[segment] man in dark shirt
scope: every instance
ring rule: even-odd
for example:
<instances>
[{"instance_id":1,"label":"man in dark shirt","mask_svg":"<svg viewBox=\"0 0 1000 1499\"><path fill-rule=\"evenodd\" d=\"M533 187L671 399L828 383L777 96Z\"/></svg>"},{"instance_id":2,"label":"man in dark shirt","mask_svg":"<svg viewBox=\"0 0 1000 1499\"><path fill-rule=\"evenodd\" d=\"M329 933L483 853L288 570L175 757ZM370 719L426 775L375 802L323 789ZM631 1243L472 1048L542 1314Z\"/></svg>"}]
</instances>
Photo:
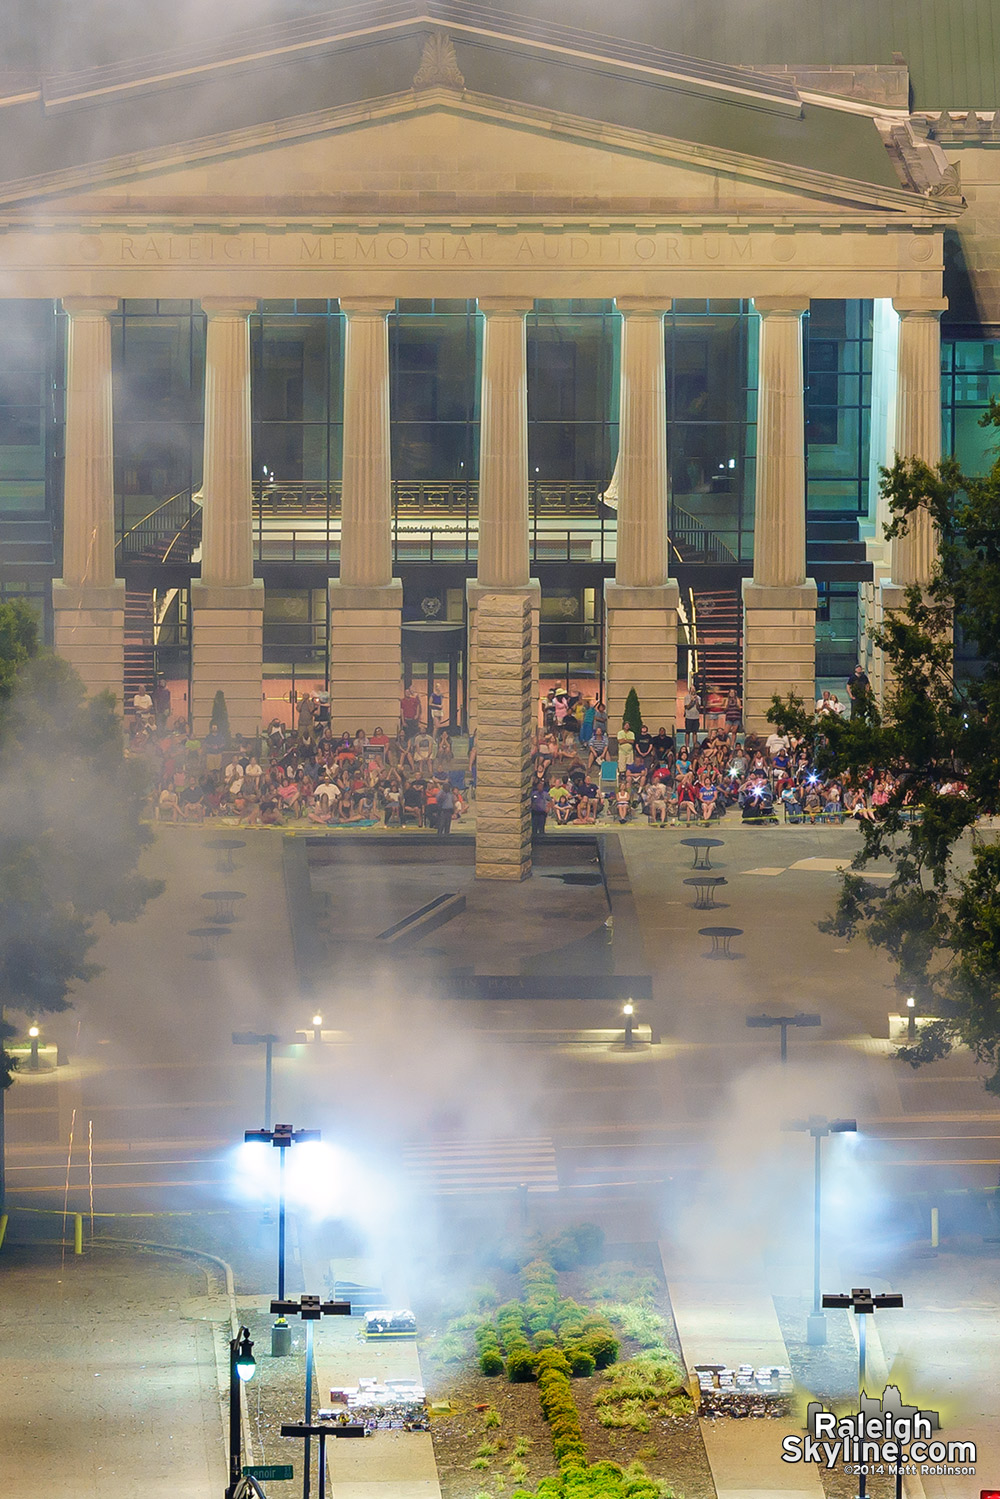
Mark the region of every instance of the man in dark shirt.
<instances>
[{"instance_id":1,"label":"man in dark shirt","mask_svg":"<svg viewBox=\"0 0 1000 1499\"><path fill-rule=\"evenodd\" d=\"M665 727L661 726L653 738L653 751L658 761L662 763L674 747L674 740Z\"/></svg>"}]
</instances>

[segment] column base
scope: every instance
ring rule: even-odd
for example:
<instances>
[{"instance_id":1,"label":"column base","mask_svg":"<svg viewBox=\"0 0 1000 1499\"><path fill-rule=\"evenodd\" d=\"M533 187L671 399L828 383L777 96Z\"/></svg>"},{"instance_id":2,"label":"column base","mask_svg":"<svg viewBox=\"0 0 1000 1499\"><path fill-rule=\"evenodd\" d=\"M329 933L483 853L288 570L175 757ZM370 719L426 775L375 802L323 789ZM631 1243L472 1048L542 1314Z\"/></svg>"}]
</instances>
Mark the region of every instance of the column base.
<instances>
[{"instance_id":1,"label":"column base","mask_svg":"<svg viewBox=\"0 0 1000 1499\"><path fill-rule=\"evenodd\" d=\"M107 691L112 693L118 705L122 705L124 671L125 584L122 579L105 588L78 587L57 579L52 582L52 595L55 651L74 668L84 682L88 695Z\"/></svg>"},{"instance_id":2,"label":"column base","mask_svg":"<svg viewBox=\"0 0 1000 1499\"><path fill-rule=\"evenodd\" d=\"M672 733L677 724L677 648L679 588L672 580L659 587L633 588L606 581L604 587L606 658L605 663L605 685L608 722L612 733L620 724L628 692L633 686L638 696L643 720L654 733L662 725Z\"/></svg>"},{"instance_id":3,"label":"column base","mask_svg":"<svg viewBox=\"0 0 1000 1499\"><path fill-rule=\"evenodd\" d=\"M908 586L894 582L888 575L877 578L873 591L873 627L880 630L889 615L905 611ZM870 665L868 669L872 695L878 708L883 711L887 699L894 691L895 681L890 664L879 647L870 642ZM953 629L953 615L949 612L947 617ZM925 595L925 602L931 601Z\"/></svg>"},{"instance_id":4,"label":"column base","mask_svg":"<svg viewBox=\"0 0 1000 1499\"><path fill-rule=\"evenodd\" d=\"M815 636L817 589L812 579L793 587L765 587L745 578L742 587L744 615L743 634L744 675L743 710L745 728L758 733L771 731L766 717L775 693L785 698L792 691L811 707L815 699Z\"/></svg>"},{"instance_id":5,"label":"column base","mask_svg":"<svg viewBox=\"0 0 1000 1499\"><path fill-rule=\"evenodd\" d=\"M264 587L260 579L245 587L209 587L196 580L191 583L191 708L193 733L203 736L210 728L212 704L217 690L224 692L230 731L250 738L260 734L263 696L262 648Z\"/></svg>"},{"instance_id":6,"label":"column base","mask_svg":"<svg viewBox=\"0 0 1000 1499\"><path fill-rule=\"evenodd\" d=\"M353 732L361 726L369 736L379 726L392 738L399 725L402 673L401 642L402 583L398 578L386 585L370 587L345 586L337 579L328 584L331 725L340 731Z\"/></svg>"},{"instance_id":7,"label":"column base","mask_svg":"<svg viewBox=\"0 0 1000 1499\"><path fill-rule=\"evenodd\" d=\"M524 597L528 598L531 614L531 685L533 709L532 726L536 723L539 695L539 635L541 588L538 580L532 578L525 586L507 588L489 587L474 580L467 580L466 587L468 626L468 661L467 716L470 735L475 730L477 721L478 693L477 688L477 612L479 599L485 595Z\"/></svg>"}]
</instances>

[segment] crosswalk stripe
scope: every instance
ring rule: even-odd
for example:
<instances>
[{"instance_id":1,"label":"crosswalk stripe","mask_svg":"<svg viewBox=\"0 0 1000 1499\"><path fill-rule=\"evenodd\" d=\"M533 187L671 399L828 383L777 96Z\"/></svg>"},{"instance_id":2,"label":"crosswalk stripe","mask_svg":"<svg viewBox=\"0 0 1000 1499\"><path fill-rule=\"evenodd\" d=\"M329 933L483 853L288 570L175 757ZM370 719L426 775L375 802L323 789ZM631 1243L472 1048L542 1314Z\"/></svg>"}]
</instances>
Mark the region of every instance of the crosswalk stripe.
<instances>
[{"instance_id":1,"label":"crosswalk stripe","mask_svg":"<svg viewBox=\"0 0 1000 1499\"><path fill-rule=\"evenodd\" d=\"M535 1191L554 1191L559 1189L553 1140L545 1136L523 1139L491 1140L443 1140L405 1146L403 1153L405 1163L412 1178L419 1184L442 1194L482 1191L524 1185Z\"/></svg>"}]
</instances>

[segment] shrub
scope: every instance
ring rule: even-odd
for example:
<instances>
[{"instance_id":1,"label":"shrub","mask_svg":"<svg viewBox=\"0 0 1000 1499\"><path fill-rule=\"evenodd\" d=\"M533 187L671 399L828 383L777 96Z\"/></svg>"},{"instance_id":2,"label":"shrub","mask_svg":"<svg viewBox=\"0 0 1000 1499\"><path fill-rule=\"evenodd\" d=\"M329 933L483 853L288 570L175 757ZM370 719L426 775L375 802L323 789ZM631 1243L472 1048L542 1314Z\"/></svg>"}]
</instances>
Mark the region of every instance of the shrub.
<instances>
[{"instance_id":1,"label":"shrub","mask_svg":"<svg viewBox=\"0 0 1000 1499\"><path fill-rule=\"evenodd\" d=\"M512 1458L508 1463L509 1476L514 1483L522 1483L526 1478L528 1474L528 1470L525 1464L516 1458Z\"/></svg>"},{"instance_id":2,"label":"shrub","mask_svg":"<svg viewBox=\"0 0 1000 1499\"><path fill-rule=\"evenodd\" d=\"M436 1359L442 1362L456 1362L464 1360L468 1355L468 1347L466 1339L454 1333L447 1332L431 1346L431 1352Z\"/></svg>"},{"instance_id":3,"label":"shrub","mask_svg":"<svg viewBox=\"0 0 1000 1499\"><path fill-rule=\"evenodd\" d=\"M636 690L632 686L627 694L623 713L623 720L629 727L637 738L641 732L642 726L642 718L640 702Z\"/></svg>"},{"instance_id":4,"label":"shrub","mask_svg":"<svg viewBox=\"0 0 1000 1499\"><path fill-rule=\"evenodd\" d=\"M543 1414L551 1429L554 1455L558 1463L586 1463L586 1450L578 1412L574 1402L568 1376L568 1362L560 1350L548 1349L538 1356L540 1401Z\"/></svg>"},{"instance_id":5,"label":"shrub","mask_svg":"<svg viewBox=\"0 0 1000 1499\"><path fill-rule=\"evenodd\" d=\"M558 1341L556 1334L546 1327L536 1331L533 1341L535 1348L539 1351L543 1349L556 1346Z\"/></svg>"},{"instance_id":6,"label":"shrub","mask_svg":"<svg viewBox=\"0 0 1000 1499\"><path fill-rule=\"evenodd\" d=\"M603 1369L614 1363L617 1359L620 1345L618 1340L608 1327L606 1330L596 1330L588 1332L581 1341L581 1345L592 1355L597 1369Z\"/></svg>"},{"instance_id":7,"label":"shrub","mask_svg":"<svg viewBox=\"0 0 1000 1499\"><path fill-rule=\"evenodd\" d=\"M484 1471L489 1470L490 1464L490 1458L483 1456L477 1456L471 1461L470 1466L471 1470Z\"/></svg>"},{"instance_id":8,"label":"shrub","mask_svg":"<svg viewBox=\"0 0 1000 1499\"><path fill-rule=\"evenodd\" d=\"M472 1288L469 1293L469 1299L472 1304L479 1312L483 1312L489 1308L495 1307L499 1301L499 1296L495 1286L488 1281Z\"/></svg>"},{"instance_id":9,"label":"shrub","mask_svg":"<svg viewBox=\"0 0 1000 1499\"><path fill-rule=\"evenodd\" d=\"M595 1371L595 1360L591 1352L582 1343L573 1343L565 1346L565 1353L569 1363L571 1375L575 1377L590 1377Z\"/></svg>"},{"instance_id":10,"label":"shrub","mask_svg":"<svg viewBox=\"0 0 1000 1499\"><path fill-rule=\"evenodd\" d=\"M485 1457L492 1457L496 1455L500 1445L499 1441L483 1441L477 1450L476 1456L480 1458Z\"/></svg>"},{"instance_id":11,"label":"shrub","mask_svg":"<svg viewBox=\"0 0 1000 1499\"><path fill-rule=\"evenodd\" d=\"M601 1406L598 1412L599 1423L604 1427L614 1429L628 1429L642 1433L650 1432L650 1424L643 1400L636 1398L629 1398L613 1404Z\"/></svg>"},{"instance_id":12,"label":"shrub","mask_svg":"<svg viewBox=\"0 0 1000 1499\"><path fill-rule=\"evenodd\" d=\"M535 1378L535 1363L536 1357L525 1340L508 1346L507 1375L509 1382L529 1382Z\"/></svg>"},{"instance_id":13,"label":"shrub","mask_svg":"<svg viewBox=\"0 0 1000 1499\"><path fill-rule=\"evenodd\" d=\"M513 1452L514 1458L520 1458L526 1455L530 1449L531 1445L531 1439L526 1437L518 1437L515 1441Z\"/></svg>"},{"instance_id":14,"label":"shrub","mask_svg":"<svg viewBox=\"0 0 1000 1499\"><path fill-rule=\"evenodd\" d=\"M483 1426L487 1429L498 1429L501 1425L501 1416L494 1408L490 1407L483 1414Z\"/></svg>"},{"instance_id":15,"label":"shrub","mask_svg":"<svg viewBox=\"0 0 1000 1499\"><path fill-rule=\"evenodd\" d=\"M479 1358L479 1367L482 1374L486 1376L497 1376L503 1373L504 1363L499 1347L495 1346L484 1348Z\"/></svg>"}]
</instances>

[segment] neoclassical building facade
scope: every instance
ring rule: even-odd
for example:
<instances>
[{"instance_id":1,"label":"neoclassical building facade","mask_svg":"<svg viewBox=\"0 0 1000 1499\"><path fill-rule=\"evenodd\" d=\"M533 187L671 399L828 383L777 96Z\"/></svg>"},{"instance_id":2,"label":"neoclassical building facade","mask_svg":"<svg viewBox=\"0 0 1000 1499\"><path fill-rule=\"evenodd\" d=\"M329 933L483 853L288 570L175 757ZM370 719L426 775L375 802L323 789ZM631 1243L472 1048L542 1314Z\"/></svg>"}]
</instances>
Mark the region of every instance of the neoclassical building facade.
<instances>
[{"instance_id":1,"label":"neoclassical building facade","mask_svg":"<svg viewBox=\"0 0 1000 1499\"><path fill-rule=\"evenodd\" d=\"M867 658L864 627L930 573L935 538L925 531L885 544L878 517L877 469L897 452L934 462L942 448L942 321L966 204L953 158L958 116L915 116L896 65L840 73L735 67L458 1L367 5L228 38L225 45L159 54L9 88L0 119L11 145L0 172L0 523L5 596L22 591L44 604L54 644L93 688L126 696L155 673L165 675L199 731L223 689L232 727L251 734L270 713L268 682L325 687L340 727L394 724L402 676L446 677L453 720L475 719L476 602L484 593L524 595L532 607L535 672L605 692L613 718L634 685L649 723L673 723L679 677L741 689L748 723L760 727L773 691L802 693ZM988 318L956 340L986 350ZM975 234L981 238L991 186L984 182ZM974 370L980 407L993 366Z\"/></svg>"}]
</instances>

